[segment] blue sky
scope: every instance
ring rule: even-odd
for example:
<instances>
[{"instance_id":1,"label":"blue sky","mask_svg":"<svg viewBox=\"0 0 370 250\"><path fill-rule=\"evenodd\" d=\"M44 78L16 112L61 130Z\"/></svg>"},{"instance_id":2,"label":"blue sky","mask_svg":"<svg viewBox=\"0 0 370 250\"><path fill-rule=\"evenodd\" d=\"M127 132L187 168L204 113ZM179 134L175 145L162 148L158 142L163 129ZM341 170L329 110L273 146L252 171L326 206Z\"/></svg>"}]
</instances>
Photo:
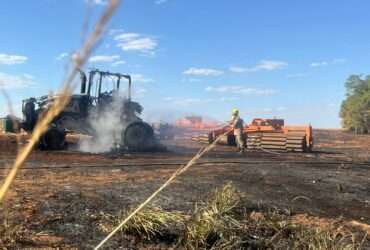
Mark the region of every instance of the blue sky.
<instances>
[{"instance_id":1,"label":"blue sky","mask_svg":"<svg viewBox=\"0 0 370 250\"><path fill-rule=\"evenodd\" d=\"M94 67L134 75L135 99L143 104L147 119L171 119L187 114L198 114L221 120L228 119L232 108L239 107L243 118L248 121L254 117L281 117L291 124L311 124L316 127L340 127L338 112L345 94L344 83L349 74L365 74L369 72L370 37L367 32L370 22L368 15L370 1L318 0L303 1L241 0L125 0L121 5L85 69ZM95 0L89 11L85 0L1 0L0 5L0 84L11 97L16 113L20 112L22 99L32 96L39 96L57 90L63 78L69 58L82 42L83 25L86 15L90 12L90 27L106 6L104 0ZM0 116L8 113L5 98L0 98Z\"/></svg>"}]
</instances>

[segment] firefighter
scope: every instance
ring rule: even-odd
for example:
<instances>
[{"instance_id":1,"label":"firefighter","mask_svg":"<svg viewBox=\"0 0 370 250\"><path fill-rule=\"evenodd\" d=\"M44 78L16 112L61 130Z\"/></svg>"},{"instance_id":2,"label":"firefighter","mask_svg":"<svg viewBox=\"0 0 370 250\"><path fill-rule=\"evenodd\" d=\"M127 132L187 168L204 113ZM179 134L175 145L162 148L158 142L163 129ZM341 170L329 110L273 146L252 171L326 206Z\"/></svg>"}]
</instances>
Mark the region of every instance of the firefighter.
<instances>
[{"instance_id":1,"label":"firefighter","mask_svg":"<svg viewBox=\"0 0 370 250\"><path fill-rule=\"evenodd\" d=\"M244 124L243 120L239 117L239 110L235 108L232 110L232 114L231 125L232 126L236 142L237 147L240 153L244 153L245 148L244 141L244 137L243 130Z\"/></svg>"}]
</instances>

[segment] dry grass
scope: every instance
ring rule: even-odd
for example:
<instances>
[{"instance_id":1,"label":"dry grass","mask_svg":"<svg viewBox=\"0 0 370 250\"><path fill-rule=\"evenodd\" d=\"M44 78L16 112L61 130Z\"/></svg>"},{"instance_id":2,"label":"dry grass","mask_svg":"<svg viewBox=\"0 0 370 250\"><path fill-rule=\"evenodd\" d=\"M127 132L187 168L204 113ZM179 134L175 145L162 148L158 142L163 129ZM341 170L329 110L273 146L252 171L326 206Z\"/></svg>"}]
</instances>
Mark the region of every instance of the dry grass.
<instances>
[{"instance_id":1,"label":"dry grass","mask_svg":"<svg viewBox=\"0 0 370 250\"><path fill-rule=\"evenodd\" d=\"M15 223L14 221L10 220L10 216L2 214L1 218L0 231L0 249L15 249L19 248L19 243L23 241L25 239L25 235L26 233L23 225L21 224Z\"/></svg>"},{"instance_id":2,"label":"dry grass","mask_svg":"<svg viewBox=\"0 0 370 250\"><path fill-rule=\"evenodd\" d=\"M150 207L141 211L134 216L131 221L122 227L122 232L128 233L140 236L142 238L149 240L153 239L157 237L163 237L167 235L177 233L184 229L185 215L178 211L173 211L169 212L164 210L159 207ZM123 218L125 218L131 211L127 212L129 213L124 213Z\"/></svg>"},{"instance_id":3,"label":"dry grass","mask_svg":"<svg viewBox=\"0 0 370 250\"><path fill-rule=\"evenodd\" d=\"M241 230L242 226L239 221L233 217L233 211L240 202L241 198L239 193L231 184L227 184L220 190L215 191L207 202L198 204L195 208L194 214L191 219L187 224L183 240L182 241L185 248L190 249L197 249L210 247L215 244L219 244L223 245L228 244L235 245L234 241L238 242L241 240L235 236L235 232Z\"/></svg>"},{"instance_id":4,"label":"dry grass","mask_svg":"<svg viewBox=\"0 0 370 250\"><path fill-rule=\"evenodd\" d=\"M294 223L288 215L281 213L276 210L266 212L264 213L251 213L243 223L245 227L244 234L255 240L247 242L253 244L262 249L296 249L319 250L332 250L336 249L341 250L353 250L362 249L362 243L361 234L356 234L334 225L327 229L323 229Z\"/></svg>"},{"instance_id":5,"label":"dry grass","mask_svg":"<svg viewBox=\"0 0 370 250\"><path fill-rule=\"evenodd\" d=\"M358 241L354 235L350 233L345 234L335 230L331 231L325 231L318 229L309 229L300 231L297 235L297 239L294 243L294 248L299 248L311 250L355 250L361 248L361 242Z\"/></svg>"},{"instance_id":6,"label":"dry grass","mask_svg":"<svg viewBox=\"0 0 370 250\"><path fill-rule=\"evenodd\" d=\"M239 191L230 183L212 193L208 199L197 203L191 216L187 216L178 211L170 212L154 207L145 209L138 213L123 227L121 236L132 235L141 239L145 239L148 245L142 247L152 247L162 242L170 243L166 247L175 247L179 249L293 249L318 250L355 250L364 249L365 238L363 234L355 233L334 225L329 229L322 229L293 223L290 216L274 209L269 211L247 211L245 204ZM120 238L119 242L125 242Z\"/></svg>"}]
</instances>

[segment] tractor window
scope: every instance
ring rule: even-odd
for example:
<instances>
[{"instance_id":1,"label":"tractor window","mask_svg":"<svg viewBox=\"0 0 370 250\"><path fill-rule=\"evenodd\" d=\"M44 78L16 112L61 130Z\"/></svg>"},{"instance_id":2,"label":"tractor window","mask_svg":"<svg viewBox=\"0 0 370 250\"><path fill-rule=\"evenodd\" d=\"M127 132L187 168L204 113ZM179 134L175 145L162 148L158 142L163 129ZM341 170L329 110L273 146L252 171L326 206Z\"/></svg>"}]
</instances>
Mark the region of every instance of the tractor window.
<instances>
[{"instance_id":1,"label":"tractor window","mask_svg":"<svg viewBox=\"0 0 370 250\"><path fill-rule=\"evenodd\" d=\"M107 76L108 77L103 77L102 81L101 92L102 93L109 93L114 90L116 89L116 79L115 77L111 77Z\"/></svg>"},{"instance_id":2,"label":"tractor window","mask_svg":"<svg viewBox=\"0 0 370 250\"><path fill-rule=\"evenodd\" d=\"M120 75L107 72L96 71L92 71L89 76L89 80L88 93L93 97L97 98L103 95L111 95L118 90L120 96L124 97L128 97L128 80Z\"/></svg>"},{"instance_id":3,"label":"tractor window","mask_svg":"<svg viewBox=\"0 0 370 250\"><path fill-rule=\"evenodd\" d=\"M127 97L128 93L128 83L126 79L121 79L119 88L119 92L120 96Z\"/></svg>"},{"instance_id":4,"label":"tractor window","mask_svg":"<svg viewBox=\"0 0 370 250\"><path fill-rule=\"evenodd\" d=\"M98 92L99 82L97 78L93 81L93 83L91 87L91 96L97 97L98 96Z\"/></svg>"}]
</instances>

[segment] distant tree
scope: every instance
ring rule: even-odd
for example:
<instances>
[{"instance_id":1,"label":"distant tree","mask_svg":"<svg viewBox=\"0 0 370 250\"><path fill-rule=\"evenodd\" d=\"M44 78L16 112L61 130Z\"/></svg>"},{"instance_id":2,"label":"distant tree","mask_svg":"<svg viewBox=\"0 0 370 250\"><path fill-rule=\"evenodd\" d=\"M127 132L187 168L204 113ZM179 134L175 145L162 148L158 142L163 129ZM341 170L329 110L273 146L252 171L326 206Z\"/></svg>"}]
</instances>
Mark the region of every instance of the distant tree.
<instances>
[{"instance_id":1,"label":"distant tree","mask_svg":"<svg viewBox=\"0 0 370 250\"><path fill-rule=\"evenodd\" d=\"M359 75L351 75L347 80L345 84L346 88L346 99L342 103L340 112L340 116L342 119L342 126L357 133L370 133L370 75L364 78Z\"/></svg>"}]
</instances>

